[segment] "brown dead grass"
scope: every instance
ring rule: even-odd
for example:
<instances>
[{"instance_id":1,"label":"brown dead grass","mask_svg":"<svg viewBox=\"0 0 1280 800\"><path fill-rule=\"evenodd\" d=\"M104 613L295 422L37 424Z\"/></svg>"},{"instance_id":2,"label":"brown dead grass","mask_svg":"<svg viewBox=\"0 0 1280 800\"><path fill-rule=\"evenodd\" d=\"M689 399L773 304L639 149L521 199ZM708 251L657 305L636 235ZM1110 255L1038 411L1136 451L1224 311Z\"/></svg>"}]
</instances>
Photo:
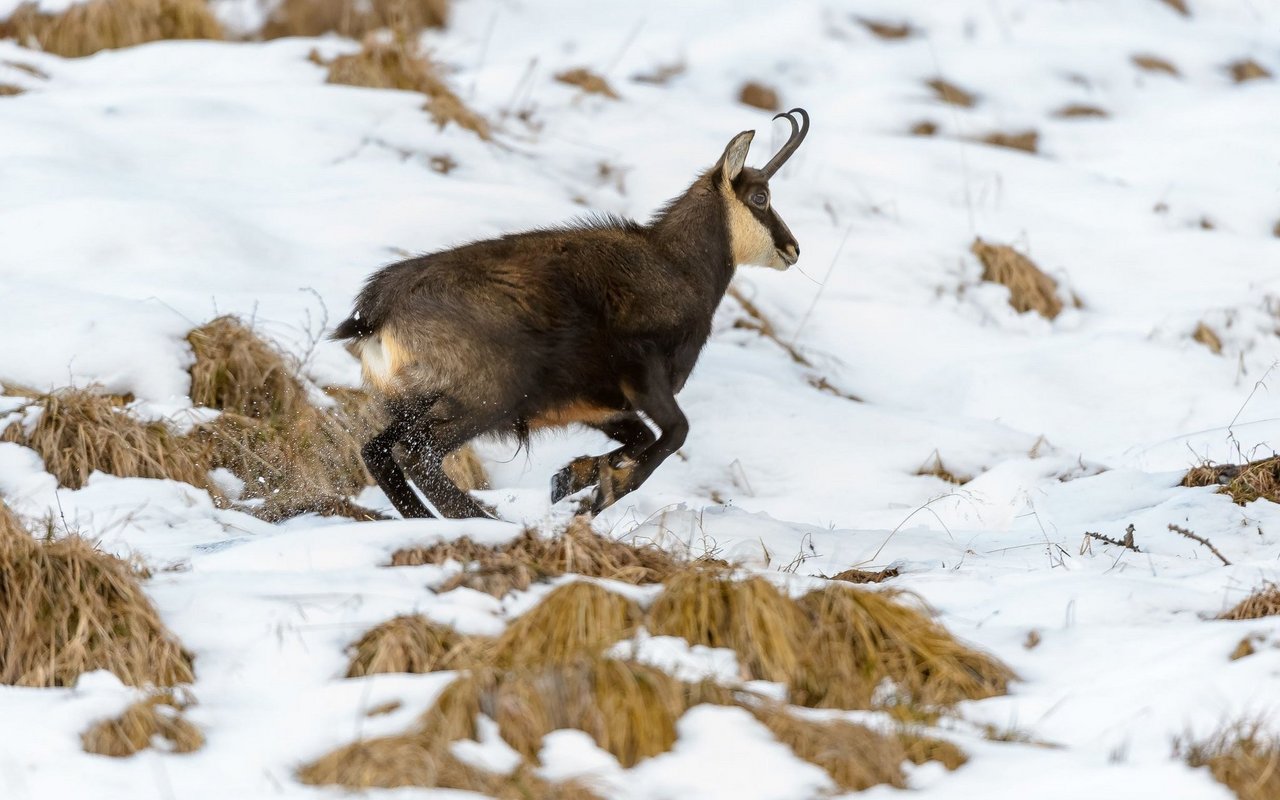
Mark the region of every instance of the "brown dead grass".
<instances>
[{"instance_id":1,"label":"brown dead grass","mask_svg":"<svg viewBox=\"0 0 1280 800\"><path fill-rule=\"evenodd\" d=\"M909 131L912 135L921 136L933 136L937 134L939 130L939 126L935 122L928 120L922 120L912 125Z\"/></svg>"},{"instance_id":2,"label":"brown dead grass","mask_svg":"<svg viewBox=\"0 0 1280 800\"><path fill-rule=\"evenodd\" d=\"M518 669L574 662L582 658L599 656L612 645L635 634L642 616L639 606L621 595L588 581L574 581L555 589L533 608L512 622L498 639L495 646L495 664L505 669Z\"/></svg>"},{"instance_id":3,"label":"brown dead grass","mask_svg":"<svg viewBox=\"0 0 1280 800\"><path fill-rule=\"evenodd\" d=\"M968 482L972 478L954 473L944 465L939 452L935 450L927 460L916 472L916 476L933 476L951 484L960 485Z\"/></svg>"},{"instance_id":4,"label":"brown dead grass","mask_svg":"<svg viewBox=\"0 0 1280 800\"><path fill-rule=\"evenodd\" d=\"M463 586L501 597L513 590L525 590L534 583L569 573L639 584L660 582L684 568L686 563L655 545L625 542L595 533L586 520L575 518L564 530L550 537L544 537L529 529L509 543L492 547L479 545L467 539L402 549L394 552L388 566L413 566L444 563L452 559L469 567L439 588L441 592ZM698 562L712 568L713 562Z\"/></svg>"},{"instance_id":5,"label":"brown dead grass","mask_svg":"<svg viewBox=\"0 0 1280 800\"><path fill-rule=\"evenodd\" d=\"M405 35L416 33L428 28L443 28L447 24L450 4L448 0L373 0L369 2L357 2L353 0L284 0L276 8L262 30L262 37L269 39L290 36L314 37L331 32L350 38L359 39L377 30L388 28Z\"/></svg>"},{"instance_id":6,"label":"brown dead grass","mask_svg":"<svg viewBox=\"0 0 1280 800\"><path fill-rule=\"evenodd\" d=\"M159 739L164 740L168 751L178 753L194 752L202 747L205 741L202 732L181 715L189 704L176 698L173 692L162 692L131 705L118 717L99 721L81 735L82 745L85 752L112 757L126 757L152 746Z\"/></svg>"},{"instance_id":7,"label":"brown dead grass","mask_svg":"<svg viewBox=\"0 0 1280 800\"><path fill-rule=\"evenodd\" d=\"M209 479L207 451L176 433L165 421L141 421L126 409L122 398L105 394L92 387L64 389L33 397L30 402L39 412L37 421L29 431L22 422L14 423L0 433L0 441L13 442L34 449L44 459L46 469L56 477L61 485L71 489L81 488L93 472L99 471L122 477L137 477L178 480L217 493Z\"/></svg>"},{"instance_id":8,"label":"brown dead grass","mask_svg":"<svg viewBox=\"0 0 1280 800\"><path fill-rule=\"evenodd\" d=\"M0 97L12 96L16 96L25 92L26 90L18 86L10 84L0 83Z\"/></svg>"},{"instance_id":9,"label":"brown dead grass","mask_svg":"<svg viewBox=\"0 0 1280 800\"><path fill-rule=\"evenodd\" d=\"M346 677L356 677L386 673L406 673L419 674L439 670L465 669L490 662L488 652L492 643L484 637L466 636L447 626L436 623L420 615L402 615L387 621L366 632L352 647L353 653Z\"/></svg>"},{"instance_id":10,"label":"brown dead grass","mask_svg":"<svg viewBox=\"0 0 1280 800\"><path fill-rule=\"evenodd\" d=\"M830 577L830 579L855 584L880 583L900 575L900 570L891 567L876 571L872 571L850 568Z\"/></svg>"},{"instance_id":11,"label":"brown dead grass","mask_svg":"<svg viewBox=\"0 0 1280 800\"><path fill-rule=\"evenodd\" d=\"M1260 64L1252 59L1244 59L1228 64L1228 69L1235 83L1242 83L1253 80L1268 79L1272 77L1272 73Z\"/></svg>"},{"instance_id":12,"label":"brown dead grass","mask_svg":"<svg viewBox=\"0 0 1280 800\"><path fill-rule=\"evenodd\" d=\"M909 22L894 22L858 17L857 21L867 30L878 38L891 41L896 41L914 37L918 32Z\"/></svg>"},{"instance_id":13,"label":"brown dead grass","mask_svg":"<svg viewBox=\"0 0 1280 800\"><path fill-rule=\"evenodd\" d=\"M1208 348L1215 354L1221 354L1223 348L1221 340L1215 331L1204 323L1198 322L1192 334L1192 339Z\"/></svg>"},{"instance_id":14,"label":"brown dead grass","mask_svg":"<svg viewBox=\"0 0 1280 800\"><path fill-rule=\"evenodd\" d=\"M1190 10L1185 0L1160 0L1165 4L1183 16L1190 16Z\"/></svg>"},{"instance_id":15,"label":"brown dead grass","mask_svg":"<svg viewBox=\"0 0 1280 800\"><path fill-rule=\"evenodd\" d=\"M977 238L971 246L971 252L979 259L983 266L982 280L1002 284L1010 290L1010 305L1019 312L1035 311L1051 321L1061 312L1063 305L1057 294L1057 282L1038 268L1031 260L1008 245L991 244Z\"/></svg>"},{"instance_id":16,"label":"brown dead grass","mask_svg":"<svg viewBox=\"0 0 1280 800\"><path fill-rule=\"evenodd\" d=\"M158 40L177 39L223 39L223 31L204 0L92 0L86 3L73 5L60 14L42 14L35 3L23 3L5 20L0 20L0 39L13 38L23 44L34 43L42 50L65 57L82 57L107 49L127 47Z\"/></svg>"},{"instance_id":17,"label":"brown dead grass","mask_svg":"<svg viewBox=\"0 0 1280 800\"><path fill-rule=\"evenodd\" d=\"M1108 112L1097 106L1087 104L1071 103L1060 108L1053 112L1053 116L1059 118L1105 118L1109 116Z\"/></svg>"},{"instance_id":18,"label":"brown dead grass","mask_svg":"<svg viewBox=\"0 0 1280 800\"><path fill-rule=\"evenodd\" d=\"M841 790L849 792L861 791L883 783L904 790L907 785L902 765L908 758L907 750L897 738L874 731L864 726L844 721L818 722L803 720L779 708L764 707L755 710L756 717L783 743L789 746L797 756L824 769Z\"/></svg>"},{"instance_id":19,"label":"brown dead grass","mask_svg":"<svg viewBox=\"0 0 1280 800\"><path fill-rule=\"evenodd\" d=\"M1244 637L1239 641L1234 649L1229 655L1230 660L1235 661L1255 654L1256 651L1251 637Z\"/></svg>"},{"instance_id":20,"label":"brown dead grass","mask_svg":"<svg viewBox=\"0 0 1280 800\"><path fill-rule=\"evenodd\" d=\"M1241 800L1274 800L1280 796L1280 738L1264 732L1261 723L1254 720L1227 725L1206 739L1196 741L1189 738L1175 742L1175 753L1194 768L1207 767L1215 779L1229 788Z\"/></svg>"},{"instance_id":21,"label":"brown dead grass","mask_svg":"<svg viewBox=\"0 0 1280 800\"><path fill-rule=\"evenodd\" d=\"M943 102L951 105L968 108L977 105L978 96L940 77L937 77L926 81L926 85L933 90L937 98Z\"/></svg>"},{"instance_id":22,"label":"brown dead grass","mask_svg":"<svg viewBox=\"0 0 1280 800\"><path fill-rule=\"evenodd\" d=\"M1229 495L1236 504L1241 505L1260 499L1280 503L1280 456L1273 456L1241 465L1203 464L1193 468L1184 476L1181 485L1191 487L1220 485L1220 493Z\"/></svg>"},{"instance_id":23,"label":"brown dead grass","mask_svg":"<svg viewBox=\"0 0 1280 800\"><path fill-rule=\"evenodd\" d=\"M604 77L584 67L579 67L558 72L555 76L555 81L580 88L585 94L597 94L612 99L617 100L621 98Z\"/></svg>"},{"instance_id":24,"label":"brown dead grass","mask_svg":"<svg viewBox=\"0 0 1280 800\"><path fill-rule=\"evenodd\" d=\"M196 359L189 372L191 379L190 397L194 404L258 419L268 419L299 416L309 410L307 391L296 376L297 370L280 350L259 336L236 316L221 316L191 331L186 338Z\"/></svg>"},{"instance_id":25,"label":"brown dead grass","mask_svg":"<svg viewBox=\"0 0 1280 800\"><path fill-rule=\"evenodd\" d=\"M859 590L845 584L833 583L800 599L799 605L806 615L804 658L790 686L793 702L802 705L829 708L869 708L873 694L883 681L889 680L902 700L922 706L941 706L1003 694L1015 674L997 659L959 642L931 618L928 612L903 601L906 596L899 592Z\"/></svg>"},{"instance_id":26,"label":"brown dead grass","mask_svg":"<svg viewBox=\"0 0 1280 800\"><path fill-rule=\"evenodd\" d=\"M909 733L899 735L899 740L905 749L908 760L917 765L922 765L929 762L937 762L949 771L953 771L968 762L968 756L959 747L948 741Z\"/></svg>"},{"instance_id":27,"label":"brown dead grass","mask_svg":"<svg viewBox=\"0 0 1280 800\"><path fill-rule=\"evenodd\" d=\"M91 542L74 535L39 542L26 533L11 513L0 518L0 631L0 683L24 686L70 686L82 672L106 668L125 683L137 686L171 686L193 680L191 658L164 625L141 587L138 573L129 563L99 551Z\"/></svg>"},{"instance_id":28,"label":"brown dead grass","mask_svg":"<svg viewBox=\"0 0 1280 800\"><path fill-rule=\"evenodd\" d=\"M424 94L427 99L425 109L441 129L452 123L471 131L484 140L490 139L491 132L488 120L472 110L450 89L443 76L443 69L418 48L415 39L403 36L391 37L369 35L363 41L361 50L355 54L339 56L330 63L327 83L364 87L407 90Z\"/></svg>"},{"instance_id":29,"label":"brown dead grass","mask_svg":"<svg viewBox=\"0 0 1280 800\"><path fill-rule=\"evenodd\" d=\"M980 139L983 143L994 146L1014 149L1033 154L1038 152L1038 143L1039 133L1033 130L1012 133L994 132L988 134Z\"/></svg>"},{"instance_id":30,"label":"brown dead grass","mask_svg":"<svg viewBox=\"0 0 1280 800\"><path fill-rule=\"evenodd\" d=\"M1139 68L1145 71L1165 74L1179 78L1181 74L1177 67L1169 61L1160 57L1148 54L1136 54L1130 57L1132 63Z\"/></svg>"},{"instance_id":31,"label":"brown dead grass","mask_svg":"<svg viewBox=\"0 0 1280 800\"><path fill-rule=\"evenodd\" d=\"M768 111L775 112L781 108L781 102L777 90L756 81L748 81L741 87L738 99L743 104Z\"/></svg>"},{"instance_id":32,"label":"brown dead grass","mask_svg":"<svg viewBox=\"0 0 1280 800\"><path fill-rule=\"evenodd\" d=\"M1248 620L1280 615L1280 584L1269 582L1264 584L1231 609L1217 617L1223 620Z\"/></svg>"}]
</instances>

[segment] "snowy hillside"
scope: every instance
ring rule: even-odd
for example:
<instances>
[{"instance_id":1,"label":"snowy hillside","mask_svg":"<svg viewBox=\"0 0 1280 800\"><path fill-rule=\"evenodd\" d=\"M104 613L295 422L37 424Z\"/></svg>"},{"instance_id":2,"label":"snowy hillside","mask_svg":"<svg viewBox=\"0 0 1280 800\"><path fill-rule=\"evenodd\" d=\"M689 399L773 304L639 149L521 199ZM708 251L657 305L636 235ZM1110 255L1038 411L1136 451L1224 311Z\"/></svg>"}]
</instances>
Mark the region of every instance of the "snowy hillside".
<instances>
[{"instance_id":1,"label":"snowy hillside","mask_svg":"<svg viewBox=\"0 0 1280 800\"><path fill-rule=\"evenodd\" d=\"M680 403L692 425L688 443L639 490L594 519L594 530L736 562L795 595L848 568L898 570L884 585L917 592L951 633L1004 661L1018 676L1006 695L964 702L932 728L970 755L963 768L907 767L908 786L920 798L1231 798L1229 789L1175 755L1173 742L1242 718L1280 721L1280 615L1242 621L1213 619L1280 574L1280 505L1180 485L1188 469L1204 462L1239 464L1274 455L1280 428L1280 52L1280 5L1264 0L1192 0L1189 16L1158 0L855 0L612 3L455 0L448 25L420 35L461 100L494 127L489 141L457 125L435 126L416 92L326 84L326 63L361 46L337 35L257 41L163 41L66 59L0 40L0 83L22 91L0 99L0 384L0 428L33 424L20 391L92 386L132 398L128 413L185 428L216 413L192 408L188 332L220 314L237 314L296 358L315 387L358 387L358 362L322 334L342 317L370 271L407 255L604 211L643 220L713 163L736 132L758 130L750 164L761 165L785 138L786 125L737 100L743 83L757 80L812 116L812 133L772 184L773 202L802 246L799 264L785 273L743 267ZM433 592L455 566L384 567L395 549L470 535L491 543L565 524L573 508L548 502L549 476L575 456L607 450L603 435L583 430L537 438L528 453L494 441L477 444L493 488L477 491L502 521L348 520L307 515L272 525L183 482L94 474L81 489L61 487L34 449L0 442L0 497L29 524L47 517L155 570L143 588L195 661L188 717L207 740L198 752L111 759L82 751L80 733L144 695L104 670L86 674L71 688L0 687L0 799L344 797L345 791L299 783L297 768L356 738L406 731L449 682L439 674L344 677L351 642L395 614L418 613L469 634L497 635L548 591L543 584L496 599L467 589ZM675 749L627 769L578 733L553 733L540 755L546 777L593 776L606 798L794 799L834 792L827 775L794 755L738 709L699 706L682 717ZM977 240L1015 248L1056 281L1057 317L1017 311L971 249ZM734 653L665 644L654 653L734 680ZM228 32L253 30L264 13L250 0L213 0ZM582 66L606 78L619 98L585 92L552 76ZM369 790L368 797L465 797L455 790ZM1034 153L981 141L1035 132ZM390 516L387 498L371 487L354 499ZM880 785L855 796L883 799L901 791ZM474 746L501 764L501 741ZM399 710L371 718L364 711L391 700ZM865 22L907 25L888 37Z\"/></svg>"}]
</instances>

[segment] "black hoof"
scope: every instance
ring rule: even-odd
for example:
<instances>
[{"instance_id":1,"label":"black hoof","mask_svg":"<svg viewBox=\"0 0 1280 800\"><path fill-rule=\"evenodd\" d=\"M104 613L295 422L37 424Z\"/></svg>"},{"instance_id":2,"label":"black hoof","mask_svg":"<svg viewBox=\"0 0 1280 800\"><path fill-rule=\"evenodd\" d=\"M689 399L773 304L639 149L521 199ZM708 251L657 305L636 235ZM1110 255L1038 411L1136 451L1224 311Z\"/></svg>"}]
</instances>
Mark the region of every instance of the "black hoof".
<instances>
[{"instance_id":1,"label":"black hoof","mask_svg":"<svg viewBox=\"0 0 1280 800\"><path fill-rule=\"evenodd\" d=\"M572 493L571 490L571 469L567 466L555 474L551 479L551 500L553 504L557 503Z\"/></svg>"}]
</instances>

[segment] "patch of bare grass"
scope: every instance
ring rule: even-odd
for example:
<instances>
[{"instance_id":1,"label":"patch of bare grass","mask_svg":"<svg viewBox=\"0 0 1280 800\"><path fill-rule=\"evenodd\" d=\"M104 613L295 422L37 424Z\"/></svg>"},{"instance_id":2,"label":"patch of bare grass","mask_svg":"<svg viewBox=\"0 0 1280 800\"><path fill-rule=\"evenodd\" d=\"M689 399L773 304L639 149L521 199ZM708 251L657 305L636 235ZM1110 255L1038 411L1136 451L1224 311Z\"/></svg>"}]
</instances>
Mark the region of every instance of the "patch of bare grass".
<instances>
[{"instance_id":1,"label":"patch of bare grass","mask_svg":"<svg viewBox=\"0 0 1280 800\"><path fill-rule=\"evenodd\" d=\"M936 77L926 81L926 85L933 90L937 99L947 104L967 108L975 106L978 99L977 95L966 90L940 77Z\"/></svg>"},{"instance_id":2,"label":"patch of bare grass","mask_svg":"<svg viewBox=\"0 0 1280 800\"><path fill-rule=\"evenodd\" d=\"M756 81L748 81L740 88L738 100L743 104L771 112L779 111L781 103L777 90Z\"/></svg>"},{"instance_id":3,"label":"patch of bare grass","mask_svg":"<svg viewBox=\"0 0 1280 800\"><path fill-rule=\"evenodd\" d=\"M367 0L360 2L353 0L284 0L275 9L262 30L262 37L269 39L290 36L314 37L331 32L350 38L359 39L377 30L388 28L405 35L416 33L428 28L442 28L447 25L450 0Z\"/></svg>"},{"instance_id":4,"label":"patch of bare grass","mask_svg":"<svg viewBox=\"0 0 1280 800\"><path fill-rule=\"evenodd\" d=\"M1217 619L1228 620L1248 620L1280 615L1280 584L1268 581L1231 609L1219 615Z\"/></svg>"},{"instance_id":5,"label":"patch of bare grass","mask_svg":"<svg viewBox=\"0 0 1280 800\"><path fill-rule=\"evenodd\" d=\"M1235 83L1242 83L1253 80L1268 79L1272 77L1272 73L1260 64L1252 59L1242 59L1228 65L1228 69Z\"/></svg>"},{"instance_id":6,"label":"patch of bare grass","mask_svg":"<svg viewBox=\"0 0 1280 800\"><path fill-rule=\"evenodd\" d=\"M939 126L935 122L928 120L923 120L913 124L909 131L912 135L919 136L933 136L937 134L939 130Z\"/></svg>"},{"instance_id":7,"label":"patch of bare grass","mask_svg":"<svg viewBox=\"0 0 1280 800\"><path fill-rule=\"evenodd\" d=\"M190 396L194 404L258 419L267 419L298 416L309 411L308 393L296 375L297 371L280 350L259 336L236 316L221 316L191 331L186 338L195 358L190 374L191 379Z\"/></svg>"},{"instance_id":8,"label":"patch of bare grass","mask_svg":"<svg viewBox=\"0 0 1280 800\"><path fill-rule=\"evenodd\" d=\"M171 692L162 692L130 705L119 717L98 721L81 735L83 749L90 753L113 757L127 757L154 745L160 740L165 741L168 752L183 753L194 752L204 745L204 737L200 730L182 716L189 704L179 699Z\"/></svg>"},{"instance_id":9,"label":"patch of bare grass","mask_svg":"<svg viewBox=\"0 0 1280 800\"><path fill-rule=\"evenodd\" d=\"M1174 64L1167 60L1150 54L1136 54L1131 57L1131 62L1140 69L1149 72L1164 74L1179 78L1181 74Z\"/></svg>"},{"instance_id":10,"label":"patch of bare grass","mask_svg":"<svg viewBox=\"0 0 1280 800\"><path fill-rule=\"evenodd\" d=\"M583 93L600 95L613 100L619 100L620 96L603 76L584 67L578 67L559 72L554 76L556 81L579 88Z\"/></svg>"},{"instance_id":11,"label":"patch of bare grass","mask_svg":"<svg viewBox=\"0 0 1280 800\"><path fill-rule=\"evenodd\" d=\"M33 397L30 402L38 416L30 428L22 421L13 423L0 433L0 441L13 442L36 450L44 460L46 469L56 477L61 485L71 489L80 489L95 470L118 476L177 480L218 493L209 478L206 451L177 433L164 421L143 421L128 411L122 397L105 394L91 387L64 389Z\"/></svg>"},{"instance_id":12,"label":"patch of bare grass","mask_svg":"<svg viewBox=\"0 0 1280 800\"><path fill-rule=\"evenodd\" d=\"M916 476L931 476L952 484L961 485L972 479L967 476L956 474L944 465L939 452L935 450L930 457L916 472Z\"/></svg>"},{"instance_id":13,"label":"patch of bare grass","mask_svg":"<svg viewBox=\"0 0 1280 800\"><path fill-rule=\"evenodd\" d=\"M353 653L346 677L356 677L386 673L406 673L419 674L433 671L469 668L488 661L487 652L491 643L482 637L467 636L459 633L452 628L432 621L421 615L405 615L396 617L369 630L352 647Z\"/></svg>"},{"instance_id":14,"label":"patch of bare grass","mask_svg":"<svg viewBox=\"0 0 1280 800\"><path fill-rule=\"evenodd\" d=\"M900 571L895 568L890 567L876 571L863 570L855 568L847 569L830 577L830 579L855 584L880 583L900 575Z\"/></svg>"},{"instance_id":15,"label":"patch of bare grass","mask_svg":"<svg viewBox=\"0 0 1280 800\"><path fill-rule=\"evenodd\" d=\"M904 602L901 592L860 590L834 582L798 601L806 616L804 658L790 687L793 703L824 708L869 708L878 687L887 679L903 700L925 706L941 706L1003 694L1015 674L992 656L961 643L931 618L927 611Z\"/></svg>"},{"instance_id":16,"label":"patch of bare grass","mask_svg":"<svg viewBox=\"0 0 1280 800\"><path fill-rule=\"evenodd\" d=\"M1190 16L1191 12L1185 0L1161 0L1164 4L1183 16Z\"/></svg>"},{"instance_id":17,"label":"patch of bare grass","mask_svg":"<svg viewBox=\"0 0 1280 800\"><path fill-rule=\"evenodd\" d=\"M1221 354L1223 347L1221 340L1215 331L1203 322L1198 322L1191 336L1193 340L1205 346L1215 354Z\"/></svg>"},{"instance_id":18,"label":"patch of bare grass","mask_svg":"<svg viewBox=\"0 0 1280 800\"><path fill-rule=\"evenodd\" d=\"M1067 119L1080 118L1105 118L1109 116L1108 112L1097 106L1079 103L1072 103L1061 107L1052 113L1054 117Z\"/></svg>"},{"instance_id":19,"label":"patch of bare grass","mask_svg":"<svg viewBox=\"0 0 1280 800\"><path fill-rule=\"evenodd\" d=\"M824 769L840 789L847 792L861 791L882 784L905 790L907 785L902 765L909 758L906 749L896 737L883 734L861 725L844 721L818 722L803 720L781 709L764 707L755 711L756 717L783 743L789 746L797 756Z\"/></svg>"},{"instance_id":20,"label":"patch of bare grass","mask_svg":"<svg viewBox=\"0 0 1280 800\"><path fill-rule=\"evenodd\" d=\"M1280 796L1280 738L1263 732L1261 722L1249 721L1227 725L1207 738L1199 740L1187 738L1175 742L1175 754L1194 768L1207 767L1215 779L1230 789L1241 800L1272 800Z\"/></svg>"},{"instance_id":21,"label":"patch of bare grass","mask_svg":"<svg viewBox=\"0 0 1280 800\"><path fill-rule=\"evenodd\" d=\"M970 250L983 265L982 280L1002 284L1010 290L1010 305L1019 312L1035 311L1051 321L1061 312L1063 305L1057 294L1057 282L1038 268L1031 260L1010 246L988 243L979 238L974 240Z\"/></svg>"},{"instance_id":22,"label":"patch of bare grass","mask_svg":"<svg viewBox=\"0 0 1280 800\"><path fill-rule=\"evenodd\" d=\"M898 41L913 37L919 32L908 22L892 22L861 17L856 20L869 32L881 40Z\"/></svg>"},{"instance_id":23,"label":"patch of bare grass","mask_svg":"<svg viewBox=\"0 0 1280 800\"><path fill-rule=\"evenodd\" d=\"M495 664L506 669L518 669L557 664L571 663L584 657L598 656L615 643L635 634L642 616L639 606L633 601L591 582L575 581L556 588L533 608L512 622L495 643Z\"/></svg>"},{"instance_id":24,"label":"patch of bare grass","mask_svg":"<svg viewBox=\"0 0 1280 800\"><path fill-rule=\"evenodd\" d=\"M191 658L164 625L141 587L138 573L129 563L100 551L90 542L75 535L40 541L29 535L11 514L0 515L0 631L0 683L24 686L70 686L82 672L106 668L125 683L137 686L171 686L193 680Z\"/></svg>"},{"instance_id":25,"label":"patch of bare grass","mask_svg":"<svg viewBox=\"0 0 1280 800\"><path fill-rule=\"evenodd\" d=\"M327 82L362 87L406 90L424 94L427 99L425 109L441 129L452 123L476 133L482 139L488 140L491 135L489 123L485 118L468 108L444 80L442 68L418 48L415 39L401 36L389 37L370 34L364 39L360 51L354 54L339 56L330 63Z\"/></svg>"},{"instance_id":26,"label":"patch of bare grass","mask_svg":"<svg viewBox=\"0 0 1280 800\"><path fill-rule=\"evenodd\" d=\"M1034 154L1038 152L1038 145L1039 133L1032 130L1012 133L996 132L989 133L980 139L984 144L1018 150Z\"/></svg>"},{"instance_id":27,"label":"patch of bare grass","mask_svg":"<svg viewBox=\"0 0 1280 800\"><path fill-rule=\"evenodd\" d=\"M25 92L26 90L18 86L10 84L0 83L0 97L16 96Z\"/></svg>"},{"instance_id":28,"label":"patch of bare grass","mask_svg":"<svg viewBox=\"0 0 1280 800\"><path fill-rule=\"evenodd\" d=\"M29 2L18 6L6 20L0 20L0 38L13 38L22 43L34 43L42 50L65 57L82 57L107 49L127 47L158 40L181 39L223 39L223 31L204 0L91 0L85 3L72 5L58 15L39 12L38 4Z\"/></svg>"},{"instance_id":29,"label":"patch of bare grass","mask_svg":"<svg viewBox=\"0 0 1280 800\"><path fill-rule=\"evenodd\" d=\"M1241 505L1260 499L1280 503L1280 456L1274 456L1242 465L1218 464L1203 464L1193 468L1184 476L1181 485L1191 487L1220 485L1220 493L1229 495L1236 504Z\"/></svg>"}]
</instances>

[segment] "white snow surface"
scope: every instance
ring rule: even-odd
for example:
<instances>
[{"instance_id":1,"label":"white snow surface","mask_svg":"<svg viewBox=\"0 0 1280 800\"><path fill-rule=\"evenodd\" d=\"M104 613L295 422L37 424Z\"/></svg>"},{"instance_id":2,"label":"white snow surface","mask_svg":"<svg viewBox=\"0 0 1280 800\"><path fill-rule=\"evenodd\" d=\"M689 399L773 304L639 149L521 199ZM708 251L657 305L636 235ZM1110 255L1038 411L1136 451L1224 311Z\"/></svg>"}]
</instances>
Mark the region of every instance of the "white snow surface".
<instances>
[{"instance_id":1,"label":"white snow surface","mask_svg":"<svg viewBox=\"0 0 1280 800\"><path fill-rule=\"evenodd\" d=\"M358 46L334 37L254 43L162 42L68 61L0 41L0 80L29 90L0 100L0 380L40 388L94 384L137 396L136 412L189 423L187 331L218 313L239 313L300 357L317 385L355 385L359 368L338 345L316 339L345 313L366 275L396 258L599 211L644 218L714 162L737 131L758 129L752 164L764 163L786 126L734 100L744 79L764 80L813 116L812 133L772 184L774 202L801 244L801 262L788 273L742 268L736 283L815 366L798 365L777 345L733 324L741 313L730 298L680 402L693 426L687 444L643 488L597 518L596 529L737 560L796 593L849 566L901 569L893 584L919 593L953 632L1007 661L1021 676L1008 696L965 704L944 733L973 756L961 770L912 769L918 798L1228 798L1228 790L1172 756L1171 740L1242 716L1274 719L1280 691L1280 618L1234 623L1211 619L1280 571L1280 508L1177 485L1189 465L1270 455L1280 432L1280 399L1271 388L1280 351L1280 83L1233 83L1225 65L1249 57L1280 75L1280 5L1253 0L1192 0L1189 18L1154 0L659 1L628 5L550 0L456 0L451 27L423 35L466 101L497 124L492 144L454 127L437 130L414 94L328 85L308 52L331 56ZM550 529L570 512L548 504L548 477L571 457L607 447L601 435L576 431L536 440L530 453L482 444L496 488L481 494L506 520L347 522L306 517L275 526L215 505L186 484L96 475L79 491L60 490L33 451L0 443L0 494L28 519L56 512L111 552L138 554L158 569L145 586L166 621L197 658L191 717L209 739L200 752L111 759L83 753L78 733L140 695L102 672L65 689L0 688L0 796L8 800L345 796L298 783L294 769L340 744L407 729L451 679L449 674L343 679L347 646L373 624L413 611L470 632L495 634L547 590L497 600L469 590L431 592L456 566L384 569L397 546L465 535L500 542L530 523ZM575 731L548 736L540 760L547 776L594 775L609 798L806 798L830 792L830 781L737 709L698 708L681 721L676 749L627 771ZM975 237L1016 244L1080 301L1053 321L1014 311L968 250ZM730 680L736 664L723 653L639 637L635 654L669 669ZM550 76L583 64L608 75L623 99L588 98ZM980 95L973 109L941 105L922 82L938 74ZM1038 130L1038 156L974 143L983 133ZM920 35L899 42L875 39L856 18L910 21ZM1106 108L1107 119L1056 119L1051 112L1074 101ZM916 472L935 457L972 481L958 487ZM1140 71L1129 58L1150 52L1178 65L1180 77ZM1120 539L1132 523L1141 553L1085 540L1086 530ZM685 70L660 87L630 77L677 61ZM501 741L464 747L480 763L505 764ZM1172 522L1210 539L1231 564L1166 528ZM1202 320L1222 337L1221 355L1190 339ZM985 740L983 724L1056 746ZM396 790L368 797L472 797L445 790ZM1228 655L1248 635L1259 652L1233 662ZM939 125L938 137L906 135L922 119ZM459 165L445 176L428 165L445 154ZM861 403L812 388L817 376ZM371 718L364 711L392 699L400 710ZM20 405L0 397L0 421ZM377 489L359 500L387 509ZM41 79L5 62L38 66Z\"/></svg>"}]
</instances>

